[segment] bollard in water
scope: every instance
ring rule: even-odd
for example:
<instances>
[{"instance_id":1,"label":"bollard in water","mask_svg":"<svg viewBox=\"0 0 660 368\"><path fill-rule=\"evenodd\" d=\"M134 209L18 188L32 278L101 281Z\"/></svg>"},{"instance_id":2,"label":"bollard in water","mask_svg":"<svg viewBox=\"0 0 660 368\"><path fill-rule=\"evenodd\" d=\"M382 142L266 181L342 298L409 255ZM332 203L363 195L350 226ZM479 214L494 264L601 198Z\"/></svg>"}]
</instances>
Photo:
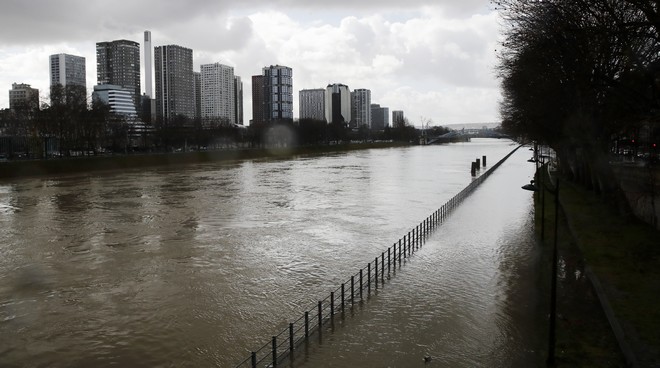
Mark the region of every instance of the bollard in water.
<instances>
[{"instance_id":1,"label":"bollard in water","mask_svg":"<svg viewBox=\"0 0 660 368\"><path fill-rule=\"evenodd\" d=\"M322 322L322 301L318 301L318 320L319 332L321 332Z\"/></svg>"},{"instance_id":2,"label":"bollard in water","mask_svg":"<svg viewBox=\"0 0 660 368\"><path fill-rule=\"evenodd\" d=\"M381 280L384 284L384 252L382 252L381 257ZM388 249L388 253L389 255L389 251Z\"/></svg>"},{"instance_id":3,"label":"bollard in water","mask_svg":"<svg viewBox=\"0 0 660 368\"><path fill-rule=\"evenodd\" d=\"M483 167L486 167L487 163L486 162L486 156L484 156L486 155L482 156L482 163Z\"/></svg>"},{"instance_id":4,"label":"bollard in water","mask_svg":"<svg viewBox=\"0 0 660 368\"><path fill-rule=\"evenodd\" d=\"M471 174L472 176L476 176L476 172L475 163L473 162L471 162Z\"/></svg>"},{"instance_id":5,"label":"bollard in water","mask_svg":"<svg viewBox=\"0 0 660 368\"><path fill-rule=\"evenodd\" d=\"M475 161L476 169L479 170L480 170L481 166L481 162L479 158L478 157Z\"/></svg>"},{"instance_id":6,"label":"bollard in water","mask_svg":"<svg viewBox=\"0 0 660 368\"><path fill-rule=\"evenodd\" d=\"M251 364L252 368L256 368L257 366L257 359L256 352L251 352Z\"/></svg>"}]
</instances>

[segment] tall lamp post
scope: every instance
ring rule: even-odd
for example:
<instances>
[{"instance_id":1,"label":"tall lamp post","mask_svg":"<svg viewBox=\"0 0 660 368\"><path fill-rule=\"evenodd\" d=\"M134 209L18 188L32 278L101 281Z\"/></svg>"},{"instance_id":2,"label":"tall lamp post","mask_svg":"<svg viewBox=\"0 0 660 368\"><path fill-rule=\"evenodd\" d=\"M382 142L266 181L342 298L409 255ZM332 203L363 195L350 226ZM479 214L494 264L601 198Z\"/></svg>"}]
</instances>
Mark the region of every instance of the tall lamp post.
<instances>
[{"instance_id":1,"label":"tall lamp post","mask_svg":"<svg viewBox=\"0 0 660 368\"><path fill-rule=\"evenodd\" d=\"M548 355L546 362L548 366L553 366L555 362L556 319L557 280L558 246L558 223L559 201L559 179L557 176L554 190L547 188L543 182L543 172L539 176L540 185L536 186L533 182L523 186L522 189L538 192L540 189L541 193L543 214L541 219L542 223L542 242L544 234L544 213L545 209L544 202L544 192L547 191L554 195L555 214L554 215L554 235L552 255L551 276L550 314L549 326Z\"/></svg>"}]
</instances>

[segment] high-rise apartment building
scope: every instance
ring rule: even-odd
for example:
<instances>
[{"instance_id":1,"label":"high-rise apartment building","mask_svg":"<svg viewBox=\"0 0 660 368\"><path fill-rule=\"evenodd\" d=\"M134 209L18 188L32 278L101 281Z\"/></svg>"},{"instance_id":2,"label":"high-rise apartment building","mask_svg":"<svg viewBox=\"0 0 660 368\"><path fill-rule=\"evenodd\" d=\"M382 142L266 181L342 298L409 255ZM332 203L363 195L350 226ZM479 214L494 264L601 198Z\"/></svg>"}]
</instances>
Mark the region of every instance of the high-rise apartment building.
<instances>
[{"instance_id":1,"label":"high-rise apartment building","mask_svg":"<svg viewBox=\"0 0 660 368\"><path fill-rule=\"evenodd\" d=\"M401 124L405 123L404 112L400 110L393 110L392 113L392 122L394 126L403 125Z\"/></svg>"},{"instance_id":2,"label":"high-rise apartment building","mask_svg":"<svg viewBox=\"0 0 660 368\"><path fill-rule=\"evenodd\" d=\"M266 115L270 121L283 120L293 120L293 70L288 67L279 65L263 67L263 74L266 78Z\"/></svg>"},{"instance_id":3,"label":"high-rise apartment building","mask_svg":"<svg viewBox=\"0 0 660 368\"><path fill-rule=\"evenodd\" d=\"M351 94L351 115L352 119L351 124L356 127L366 126L371 129L372 118L371 113L371 91L368 89L355 89Z\"/></svg>"},{"instance_id":4,"label":"high-rise apartment building","mask_svg":"<svg viewBox=\"0 0 660 368\"><path fill-rule=\"evenodd\" d=\"M351 93L348 86L341 84L331 84L327 86L325 96L326 100L325 105L325 109L326 121L329 123L350 123L351 119Z\"/></svg>"},{"instance_id":5,"label":"high-rise apartment building","mask_svg":"<svg viewBox=\"0 0 660 368\"><path fill-rule=\"evenodd\" d=\"M114 40L116 41L100 42L96 43L97 75L97 82L99 85L108 84L120 86L131 93L133 102L136 109L140 106L141 87L140 83L140 46L138 42L126 40Z\"/></svg>"},{"instance_id":6,"label":"high-rise apartment building","mask_svg":"<svg viewBox=\"0 0 660 368\"><path fill-rule=\"evenodd\" d=\"M66 54L56 54L54 55L50 55L50 82L51 87L57 84L59 84L65 87L70 86L81 86L86 88L86 74L85 57Z\"/></svg>"},{"instance_id":7,"label":"high-rise apartment building","mask_svg":"<svg viewBox=\"0 0 660 368\"><path fill-rule=\"evenodd\" d=\"M374 130L383 130L384 128L389 126L389 108L385 107L382 107L378 104L371 104L371 116L372 120L371 129Z\"/></svg>"},{"instance_id":8,"label":"high-rise apartment building","mask_svg":"<svg viewBox=\"0 0 660 368\"><path fill-rule=\"evenodd\" d=\"M299 91L299 119L311 119L323 121L326 121L325 112L325 89L305 89Z\"/></svg>"},{"instance_id":9,"label":"high-rise apartment building","mask_svg":"<svg viewBox=\"0 0 660 368\"><path fill-rule=\"evenodd\" d=\"M262 68L262 76L253 76L253 121L266 121L293 120L293 97L292 74L292 69L288 67L278 65L272 66Z\"/></svg>"},{"instance_id":10,"label":"high-rise apartment building","mask_svg":"<svg viewBox=\"0 0 660 368\"><path fill-rule=\"evenodd\" d=\"M17 83L13 83L12 88L9 92L9 107L11 110L26 109L33 111L39 109L39 90L31 87L29 84Z\"/></svg>"},{"instance_id":11,"label":"high-rise apartment building","mask_svg":"<svg viewBox=\"0 0 660 368\"><path fill-rule=\"evenodd\" d=\"M266 103L266 77L262 75L258 75L256 76L252 76L252 109L253 117L251 122L258 123L266 122L267 120L265 113L266 109L265 107Z\"/></svg>"},{"instance_id":12,"label":"high-rise apartment building","mask_svg":"<svg viewBox=\"0 0 660 368\"><path fill-rule=\"evenodd\" d=\"M202 101L201 78L201 72L193 71L193 79L194 89L193 87L195 106L195 119L202 118L201 100Z\"/></svg>"},{"instance_id":13,"label":"high-rise apartment building","mask_svg":"<svg viewBox=\"0 0 660 368\"><path fill-rule=\"evenodd\" d=\"M235 85L234 68L218 63L206 64L200 66L201 72L201 116L204 121L211 122L234 123L236 119L235 107Z\"/></svg>"},{"instance_id":14,"label":"high-rise apartment building","mask_svg":"<svg viewBox=\"0 0 660 368\"><path fill-rule=\"evenodd\" d=\"M234 76L234 90L235 112L235 119L234 123L238 125L244 125L243 114L243 84L240 76Z\"/></svg>"},{"instance_id":15,"label":"high-rise apartment building","mask_svg":"<svg viewBox=\"0 0 660 368\"><path fill-rule=\"evenodd\" d=\"M177 116L182 116L190 118L194 118L195 114L195 103L193 73L193 57L191 49L175 45L169 45L155 47L154 54L155 67L156 111L157 116L167 121Z\"/></svg>"}]
</instances>

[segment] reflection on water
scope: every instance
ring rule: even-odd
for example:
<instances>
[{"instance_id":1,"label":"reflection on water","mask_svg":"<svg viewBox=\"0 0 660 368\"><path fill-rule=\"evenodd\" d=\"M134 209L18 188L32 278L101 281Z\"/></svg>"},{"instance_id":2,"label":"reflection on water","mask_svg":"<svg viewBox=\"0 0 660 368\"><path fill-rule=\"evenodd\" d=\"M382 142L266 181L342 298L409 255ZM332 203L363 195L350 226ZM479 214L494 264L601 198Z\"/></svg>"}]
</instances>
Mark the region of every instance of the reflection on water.
<instances>
[{"instance_id":1,"label":"reflection on water","mask_svg":"<svg viewBox=\"0 0 660 368\"><path fill-rule=\"evenodd\" d=\"M285 160L256 160L230 164L202 164L174 170L169 168L43 179L29 179L0 186L0 360L0 366L233 366L308 308L470 182L469 163L484 154L494 163L515 147L509 141L477 140L469 144L373 150ZM438 356L438 366L492 366L492 361L530 362L534 341L523 344L520 336L530 336L534 324L527 311L535 305L530 271L535 257L529 234L530 193L514 189L530 179L532 169L518 153L481 187L382 291L346 324L310 350L317 352L303 359L315 366L383 366L381 361L366 362L358 352L372 352L393 366L403 366L427 352Z\"/></svg>"}]
</instances>

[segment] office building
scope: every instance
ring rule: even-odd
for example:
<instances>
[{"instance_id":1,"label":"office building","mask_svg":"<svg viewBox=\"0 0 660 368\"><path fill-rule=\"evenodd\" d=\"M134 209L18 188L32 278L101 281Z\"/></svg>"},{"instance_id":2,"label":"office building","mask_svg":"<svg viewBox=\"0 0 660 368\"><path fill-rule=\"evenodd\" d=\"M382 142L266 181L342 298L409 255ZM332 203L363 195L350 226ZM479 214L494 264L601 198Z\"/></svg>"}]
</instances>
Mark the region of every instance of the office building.
<instances>
[{"instance_id":1,"label":"office building","mask_svg":"<svg viewBox=\"0 0 660 368\"><path fill-rule=\"evenodd\" d=\"M374 130L382 130L387 127L389 127L389 108L385 107L382 107L378 104L371 104L371 120L372 118L371 129Z\"/></svg>"},{"instance_id":2,"label":"office building","mask_svg":"<svg viewBox=\"0 0 660 368\"><path fill-rule=\"evenodd\" d=\"M29 84L25 84L13 83L12 88L9 92L9 108L12 110L18 110L22 109L35 110L39 109L39 90L31 87Z\"/></svg>"},{"instance_id":3,"label":"office building","mask_svg":"<svg viewBox=\"0 0 660 368\"><path fill-rule=\"evenodd\" d=\"M93 99L104 103L109 106L110 112L119 115L128 120L133 121L137 120L137 115L133 95L133 91L118 85L108 84L100 84L95 86L94 87L94 91L92 95Z\"/></svg>"},{"instance_id":4,"label":"office building","mask_svg":"<svg viewBox=\"0 0 660 368\"><path fill-rule=\"evenodd\" d=\"M368 89L356 89L351 92L351 115L352 119L351 124L354 127L359 127L364 126L371 128L372 119L371 112L371 91Z\"/></svg>"},{"instance_id":5,"label":"office building","mask_svg":"<svg viewBox=\"0 0 660 368\"><path fill-rule=\"evenodd\" d=\"M155 87L156 113L157 117L167 121L179 116L190 118L194 118L195 114L195 103L193 73L193 57L191 49L176 45L156 46L154 51L155 71Z\"/></svg>"},{"instance_id":6,"label":"office building","mask_svg":"<svg viewBox=\"0 0 660 368\"><path fill-rule=\"evenodd\" d=\"M96 43L97 75L97 82L99 85L108 84L120 86L131 93L134 104L137 110L141 104L140 65L140 46L138 42L126 40L115 40L117 41L100 42Z\"/></svg>"},{"instance_id":7,"label":"office building","mask_svg":"<svg viewBox=\"0 0 660 368\"><path fill-rule=\"evenodd\" d=\"M351 94L348 86L341 84L329 84L326 89L325 100L326 98L325 109L326 121L329 123L349 123L351 120Z\"/></svg>"},{"instance_id":8,"label":"office building","mask_svg":"<svg viewBox=\"0 0 660 368\"><path fill-rule=\"evenodd\" d=\"M235 106L235 87L234 68L218 63L212 64L205 64L200 66L201 72L201 117L206 122L222 123L227 124L236 122Z\"/></svg>"},{"instance_id":9,"label":"office building","mask_svg":"<svg viewBox=\"0 0 660 368\"><path fill-rule=\"evenodd\" d=\"M325 121L325 89L305 89L299 91L299 119L312 119L321 121Z\"/></svg>"}]
</instances>

